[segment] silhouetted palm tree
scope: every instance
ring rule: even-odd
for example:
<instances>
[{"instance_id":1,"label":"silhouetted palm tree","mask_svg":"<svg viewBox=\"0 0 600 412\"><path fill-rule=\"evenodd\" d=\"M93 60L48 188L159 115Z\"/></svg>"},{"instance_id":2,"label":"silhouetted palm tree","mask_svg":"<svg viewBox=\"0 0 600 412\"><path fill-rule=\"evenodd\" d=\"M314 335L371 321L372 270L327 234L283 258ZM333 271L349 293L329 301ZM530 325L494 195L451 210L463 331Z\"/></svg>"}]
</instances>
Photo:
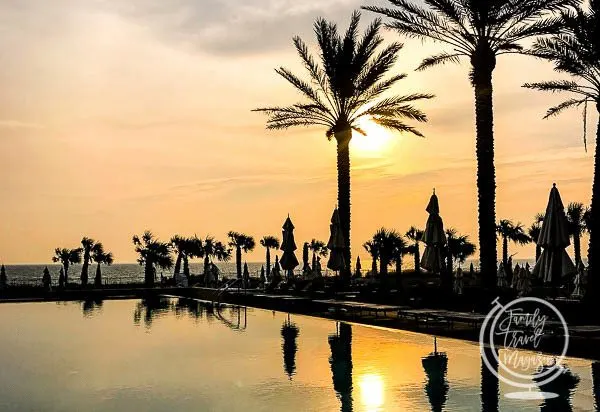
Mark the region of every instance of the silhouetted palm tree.
<instances>
[{"instance_id":1,"label":"silhouetted palm tree","mask_svg":"<svg viewBox=\"0 0 600 412\"><path fill-rule=\"evenodd\" d=\"M379 273L383 276L387 275L388 271L388 267L392 262L396 260L396 257L401 249L403 240L400 234L394 230L384 228L380 228L373 236L370 246L376 249L380 264Z\"/></svg>"},{"instance_id":2,"label":"silhouetted palm tree","mask_svg":"<svg viewBox=\"0 0 600 412\"><path fill-rule=\"evenodd\" d=\"M284 369L290 381L296 370L296 353L298 349L297 342L297 338L299 334L299 328L291 321L288 313L288 318L281 327L283 357Z\"/></svg>"},{"instance_id":3,"label":"silhouetted palm tree","mask_svg":"<svg viewBox=\"0 0 600 412\"><path fill-rule=\"evenodd\" d=\"M81 273L81 278L80 276L82 286L86 286L89 278L88 273L88 269L91 258L91 251L95 243L93 239L87 237L83 237L81 241L83 253L83 261Z\"/></svg>"},{"instance_id":4,"label":"silhouetted palm tree","mask_svg":"<svg viewBox=\"0 0 600 412\"><path fill-rule=\"evenodd\" d=\"M561 24L563 28L560 34L548 39L539 40L533 46L531 53L536 56L553 62L555 70L571 76L572 80L559 80L525 84L524 87L543 91L571 93L573 97L549 109L546 114L545 118L557 115L567 108L583 106L584 118L584 143L586 147L587 109L588 103L595 105L596 111L600 113L600 43L600 0L590 0L588 4L577 2L576 11L562 13ZM596 135L595 160L590 218L591 225L588 258L588 270L590 274L588 291L592 301L597 301L600 296L600 281L594 268L594 254L600 260L600 218L597 213L600 208L600 184L598 180L600 173L600 122L598 122Z\"/></svg>"},{"instance_id":5,"label":"silhouetted palm tree","mask_svg":"<svg viewBox=\"0 0 600 412\"><path fill-rule=\"evenodd\" d=\"M104 264L108 266L112 265L114 258L112 252L105 252L104 249L103 244L99 242L94 244L91 253L91 257L93 261L97 263L96 275L95 276L94 283L96 287L100 287L102 285L101 264Z\"/></svg>"},{"instance_id":6,"label":"silhouetted palm tree","mask_svg":"<svg viewBox=\"0 0 600 412\"><path fill-rule=\"evenodd\" d=\"M197 236L193 236L195 237L185 238L183 241L182 249L183 253L182 255L183 265L183 272L186 277L190 277L189 264L189 260L195 258L199 258L203 257L204 252L202 242Z\"/></svg>"},{"instance_id":7,"label":"silhouetted palm tree","mask_svg":"<svg viewBox=\"0 0 600 412\"><path fill-rule=\"evenodd\" d=\"M414 242L413 248L414 256L414 260L415 272L419 273L421 272L420 263L420 242L422 239L424 233L423 230L418 229L414 226L411 226L405 235L408 239Z\"/></svg>"},{"instance_id":8,"label":"silhouetted palm tree","mask_svg":"<svg viewBox=\"0 0 600 412\"><path fill-rule=\"evenodd\" d=\"M249 252L253 250L255 246L255 242L253 237L251 236L232 231L228 232L229 242L229 246L235 248L236 252L236 260L237 278L240 279L242 278L242 251L245 253Z\"/></svg>"},{"instance_id":9,"label":"silhouetted palm tree","mask_svg":"<svg viewBox=\"0 0 600 412\"><path fill-rule=\"evenodd\" d=\"M403 256L407 254L412 252L412 248L408 247L406 240L402 237L399 233L395 241L396 243L393 255L392 260L395 264L396 268L396 274L401 274L402 270Z\"/></svg>"},{"instance_id":10,"label":"silhouetted palm tree","mask_svg":"<svg viewBox=\"0 0 600 412\"><path fill-rule=\"evenodd\" d=\"M313 238L308 245L308 249L312 251L312 264L313 270L316 266L317 256L326 257L328 256L328 250L325 242L318 240Z\"/></svg>"},{"instance_id":11,"label":"silhouetted palm tree","mask_svg":"<svg viewBox=\"0 0 600 412\"><path fill-rule=\"evenodd\" d=\"M332 375L333 386L340 401L340 412L353 412L353 400L352 396L353 384L352 339L352 325L343 322L336 325L336 333L328 336L328 341L331 351L331 355L329 359Z\"/></svg>"},{"instance_id":12,"label":"silhouetted palm tree","mask_svg":"<svg viewBox=\"0 0 600 412\"><path fill-rule=\"evenodd\" d=\"M177 256L174 267L174 274L179 274L181 269L181 265L183 260L185 241L186 239L182 236L178 235L174 235L170 241L173 248Z\"/></svg>"},{"instance_id":13,"label":"silhouetted palm tree","mask_svg":"<svg viewBox=\"0 0 600 412\"><path fill-rule=\"evenodd\" d=\"M578 266L581 261L581 237L586 229L586 224L584 217L587 210L582 203L573 202L568 204L566 214L569 233L573 239L573 243L575 258L575 265Z\"/></svg>"},{"instance_id":14,"label":"silhouetted palm tree","mask_svg":"<svg viewBox=\"0 0 600 412\"><path fill-rule=\"evenodd\" d=\"M231 251L226 245L210 236L207 236L203 242L204 270L204 275L207 280L208 278L209 268L214 259L227 262L231 259ZM216 281L219 279L213 279Z\"/></svg>"},{"instance_id":15,"label":"silhouetted palm tree","mask_svg":"<svg viewBox=\"0 0 600 412\"><path fill-rule=\"evenodd\" d=\"M479 235L481 270L488 287L494 288L496 284L496 272L497 254L495 230L496 226L495 197L496 185L494 159L493 107L493 94L492 77L498 55L522 52L521 40L559 32L560 24L549 13L577 3L578 0L481 0L477 1L455 0L389 0L396 7L392 9L370 6L364 8L394 19L386 25L403 35L423 40L431 40L447 45L451 50L424 59L417 71L445 63L458 63L464 58L469 59L471 66L469 75L475 94L476 141Z\"/></svg>"},{"instance_id":16,"label":"silhouetted palm tree","mask_svg":"<svg viewBox=\"0 0 600 412\"><path fill-rule=\"evenodd\" d=\"M449 228L446 230L447 242L447 269L450 274L453 273L453 264L456 260L460 265L464 263L468 257L472 256L476 251L476 245L469 241L469 237L466 235L459 235L455 228Z\"/></svg>"},{"instance_id":17,"label":"silhouetted palm tree","mask_svg":"<svg viewBox=\"0 0 600 412\"><path fill-rule=\"evenodd\" d=\"M539 236L541 231L541 225L544 219L544 213L539 213L534 217L534 222L529 228L527 233L530 238L536 245L535 253L535 257L536 263L541 255L541 247L538 243Z\"/></svg>"},{"instance_id":18,"label":"silhouetted palm tree","mask_svg":"<svg viewBox=\"0 0 600 412\"><path fill-rule=\"evenodd\" d=\"M149 286L153 286L156 272L156 267L163 269L170 269L173 265L173 260L171 254L171 247L169 243L161 242L149 231L145 231L141 238L136 235L133 236L132 241L135 246L135 251L139 254L138 263L146 268L144 269L145 279L145 284Z\"/></svg>"},{"instance_id":19,"label":"silhouetted palm tree","mask_svg":"<svg viewBox=\"0 0 600 412\"><path fill-rule=\"evenodd\" d=\"M260 244L266 249L266 275L267 279L270 279L271 268L270 259L270 249L278 249L280 245L279 239L274 236L265 236L260 240Z\"/></svg>"},{"instance_id":20,"label":"silhouetted palm tree","mask_svg":"<svg viewBox=\"0 0 600 412\"><path fill-rule=\"evenodd\" d=\"M525 232L523 225L520 223L515 224L509 220L504 219L499 222L496 231L501 237L503 242L502 251L502 260L504 268L508 268L508 245L509 241L523 245L530 243L531 239Z\"/></svg>"},{"instance_id":21,"label":"silhouetted palm tree","mask_svg":"<svg viewBox=\"0 0 600 412\"><path fill-rule=\"evenodd\" d=\"M284 129L296 126L307 126L316 125L325 127L327 139L335 139L337 146L338 206L345 243L345 262L351 262L350 247L350 159L349 145L353 131L366 135L360 126L361 119L368 119L386 128L422 136L420 132L405 123L405 119L426 123L426 115L410 103L434 96L417 93L404 96L383 97L384 93L407 75L399 74L385 78L397 60L397 55L404 45L400 43L393 43L377 53L384 40L379 34L382 24L380 18L374 21L360 38L358 30L360 13L354 12L348 29L342 37L336 25L319 18L314 25L319 51L319 60L315 60L305 43L298 37L294 38L295 47L309 75L307 82L284 68L280 68L275 71L298 89L308 102L284 107L271 107L256 109L269 115L267 129ZM347 280L350 274L349 266L341 276Z\"/></svg>"},{"instance_id":22,"label":"silhouetted palm tree","mask_svg":"<svg viewBox=\"0 0 600 412\"><path fill-rule=\"evenodd\" d=\"M364 249L368 252L371 257L372 266L371 271L371 275L375 277L378 273L377 268L377 264L379 257L379 251L374 241L372 240L365 242L363 245Z\"/></svg>"},{"instance_id":23,"label":"silhouetted palm tree","mask_svg":"<svg viewBox=\"0 0 600 412\"><path fill-rule=\"evenodd\" d=\"M73 249L61 248L55 248L55 255L52 259L53 262L59 262L63 265L64 271L65 285L68 285L68 270L71 264L76 264L81 263L82 248Z\"/></svg>"}]
</instances>

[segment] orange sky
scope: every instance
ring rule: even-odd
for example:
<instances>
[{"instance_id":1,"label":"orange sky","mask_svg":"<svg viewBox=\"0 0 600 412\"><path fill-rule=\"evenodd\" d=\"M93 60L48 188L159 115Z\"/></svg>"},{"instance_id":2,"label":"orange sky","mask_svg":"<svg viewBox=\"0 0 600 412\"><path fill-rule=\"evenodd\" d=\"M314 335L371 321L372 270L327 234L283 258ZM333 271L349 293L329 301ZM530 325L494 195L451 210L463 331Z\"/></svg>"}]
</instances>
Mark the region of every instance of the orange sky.
<instances>
[{"instance_id":1,"label":"orange sky","mask_svg":"<svg viewBox=\"0 0 600 412\"><path fill-rule=\"evenodd\" d=\"M83 234L102 241L121 263L135 260L130 236L149 228L165 240L175 233L223 238L230 229L254 235L281 234L281 225L289 212L296 227L297 244L315 237L327 241L331 213L336 201L335 147L319 128L272 132L264 131L265 116L249 111L255 107L296 102L299 96L272 70L279 65L300 69L290 37L299 34L313 45L312 23L318 15L333 19L345 28L351 11L364 3L356 0L317 1L267 0L234 1L150 0L120 1L27 0L16 3L0 1L0 57L0 173L0 259L5 263L48 262L55 246L76 247ZM437 68L421 74L413 71L420 60L438 47L410 40L402 52L396 70L410 74L395 88L396 93L431 92L438 97L419 106L429 115L430 123L420 127L427 139L400 135L375 137L388 142L378 149L363 140L352 142L352 249L367 258L360 245L381 225L404 231L411 225L424 226L427 216L424 210L433 186L438 191L443 221L476 240L477 218L475 176L473 99L465 65ZM590 202L593 150L584 152L581 134L581 114L574 111L552 120L541 120L546 108L561 98L520 88L523 82L557 77L548 64L521 57L501 57L495 75L495 114L498 217L530 223L534 214L544 210L552 182L557 182L565 204L571 201ZM533 256L532 246L512 249L518 259ZM262 260L263 250L259 247L247 260ZM591 117L591 138L598 118ZM389 40L399 38L393 33L385 33ZM364 23L373 17L364 12Z\"/></svg>"}]
</instances>

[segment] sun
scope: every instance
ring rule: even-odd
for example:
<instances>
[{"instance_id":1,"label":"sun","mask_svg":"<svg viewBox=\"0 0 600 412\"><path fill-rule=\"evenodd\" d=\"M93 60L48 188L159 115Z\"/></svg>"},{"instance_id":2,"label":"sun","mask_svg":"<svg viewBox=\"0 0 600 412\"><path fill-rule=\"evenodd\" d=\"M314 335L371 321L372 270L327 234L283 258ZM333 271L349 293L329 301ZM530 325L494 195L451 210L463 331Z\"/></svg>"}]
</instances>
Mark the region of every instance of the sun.
<instances>
[{"instance_id":1,"label":"sun","mask_svg":"<svg viewBox=\"0 0 600 412\"><path fill-rule=\"evenodd\" d=\"M384 393L385 391L383 378L379 374L370 373L360 376L359 381L360 395L362 403L366 411L371 412L379 411L384 403Z\"/></svg>"},{"instance_id":2,"label":"sun","mask_svg":"<svg viewBox=\"0 0 600 412\"><path fill-rule=\"evenodd\" d=\"M378 125L371 118L361 118L358 122L358 127L363 130L366 134L365 136L353 130L352 139L350 145L357 153L365 155L379 155L388 149L392 143L392 137L388 130Z\"/></svg>"}]
</instances>

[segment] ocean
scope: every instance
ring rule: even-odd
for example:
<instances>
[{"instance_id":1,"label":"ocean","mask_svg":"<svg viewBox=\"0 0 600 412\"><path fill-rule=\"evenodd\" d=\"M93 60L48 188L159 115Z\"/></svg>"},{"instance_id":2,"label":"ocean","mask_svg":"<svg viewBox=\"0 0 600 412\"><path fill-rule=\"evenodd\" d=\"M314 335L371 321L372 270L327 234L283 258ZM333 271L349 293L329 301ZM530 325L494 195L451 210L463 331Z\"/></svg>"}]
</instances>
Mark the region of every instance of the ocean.
<instances>
[{"instance_id":1,"label":"ocean","mask_svg":"<svg viewBox=\"0 0 600 412\"><path fill-rule=\"evenodd\" d=\"M34 284L41 283L44 267L48 267L52 278L53 284L57 285L61 266L57 264L19 264L15 265L5 265L7 277L9 285L14 284ZM103 281L110 284L119 283L138 283L144 281L143 267L137 264L115 264L110 266L102 266ZM217 263L222 275L230 278L237 275L235 262L221 262ZM74 265L69 268L69 280L75 282L79 282L82 265ZM259 277L261 266L265 263L259 262L248 262L250 276ZM203 274L203 262L191 262L190 267L191 274ZM407 255L404 260L403 269L414 269L413 257ZM528 263L532 268L535 263L535 259L515 259L512 263L522 265ZM362 271L364 275L370 269L372 263L365 259L362 263ZM96 265L92 264L89 269L89 282L92 283L95 275ZM462 266L464 270L469 268L471 260L467 260ZM165 277L172 276L172 270L168 271L162 271ZM302 264L296 268L295 274L301 274ZM329 274L325 267L327 261L323 261L324 275ZM480 265L478 261L472 260L476 269ZM161 271L159 270L156 275L160 277Z\"/></svg>"}]
</instances>

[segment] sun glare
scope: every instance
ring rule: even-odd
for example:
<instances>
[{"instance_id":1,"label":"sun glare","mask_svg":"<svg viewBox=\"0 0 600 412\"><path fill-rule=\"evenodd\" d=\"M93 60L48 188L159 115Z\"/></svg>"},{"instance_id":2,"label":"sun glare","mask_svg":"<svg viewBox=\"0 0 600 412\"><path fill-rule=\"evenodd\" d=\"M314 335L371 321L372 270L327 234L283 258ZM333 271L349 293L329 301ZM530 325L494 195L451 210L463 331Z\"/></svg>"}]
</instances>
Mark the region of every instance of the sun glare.
<instances>
[{"instance_id":1,"label":"sun glare","mask_svg":"<svg viewBox=\"0 0 600 412\"><path fill-rule=\"evenodd\" d=\"M366 118L362 118L358 123L358 126L367 134L365 136L353 130L351 145L359 154L370 155L376 155L380 154L390 147L392 141L392 137L388 130L378 125L370 119Z\"/></svg>"},{"instance_id":2,"label":"sun glare","mask_svg":"<svg viewBox=\"0 0 600 412\"><path fill-rule=\"evenodd\" d=\"M370 373L361 376L359 380L360 395L362 404L367 412L373 412L380 411L384 403L384 382L381 376L377 374Z\"/></svg>"}]
</instances>

